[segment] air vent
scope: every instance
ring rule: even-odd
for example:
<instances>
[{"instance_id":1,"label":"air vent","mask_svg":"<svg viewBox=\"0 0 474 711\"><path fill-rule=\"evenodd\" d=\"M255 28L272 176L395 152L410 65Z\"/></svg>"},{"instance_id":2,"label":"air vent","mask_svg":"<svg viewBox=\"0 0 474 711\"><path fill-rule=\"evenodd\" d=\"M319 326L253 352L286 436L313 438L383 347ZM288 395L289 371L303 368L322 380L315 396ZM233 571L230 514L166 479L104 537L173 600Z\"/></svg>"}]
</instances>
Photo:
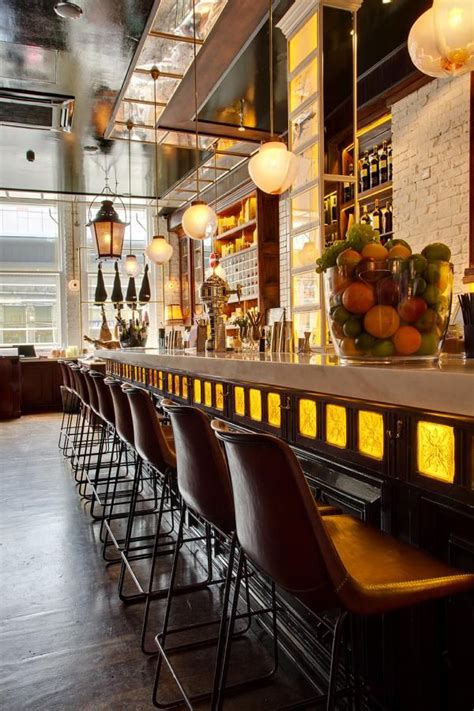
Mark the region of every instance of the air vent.
<instances>
[{"instance_id":1,"label":"air vent","mask_svg":"<svg viewBox=\"0 0 474 711\"><path fill-rule=\"evenodd\" d=\"M0 124L28 128L35 128L45 130L71 132L74 107L74 98L60 95L0 88Z\"/></svg>"}]
</instances>

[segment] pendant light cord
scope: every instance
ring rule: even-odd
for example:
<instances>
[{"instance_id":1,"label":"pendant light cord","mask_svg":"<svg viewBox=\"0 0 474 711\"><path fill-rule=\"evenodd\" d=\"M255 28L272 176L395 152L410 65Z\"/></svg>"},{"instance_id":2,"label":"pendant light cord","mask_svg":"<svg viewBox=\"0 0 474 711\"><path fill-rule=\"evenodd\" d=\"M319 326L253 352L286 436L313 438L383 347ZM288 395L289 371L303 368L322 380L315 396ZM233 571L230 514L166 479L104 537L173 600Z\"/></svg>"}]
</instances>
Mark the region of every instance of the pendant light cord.
<instances>
[{"instance_id":1,"label":"pendant light cord","mask_svg":"<svg viewBox=\"0 0 474 711\"><path fill-rule=\"evenodd\" d=\"M159 69L154 65L151 70L151 74L154 84L154 130L155 152L155 179L156 183L155 187L156 193L156 209L157 231L157 235L159 232L159 199L158 170L159 160L158 149L157 126L157 98L156 83L159 76Z\"/></svg>"},{"instance_id":2,"label":"pendant light cord","mask_svg":"<svg viewBox=\"0 0 474 711\"><path fill-rule=\"evenodd\" d=\"M273 138L274 132L274 117L273 113L274 109L274 98L273 75L273 13L272 0L269 0L269 80L270 124L270 130L271 138Z\"/></svg>"},{"instance_id":3,"label":"pendant light cord","mask_svg":"<svg viewBox=\"0 0 474 711\"><path fill-rule=\"evenodd\" d=\"M197 200L199 200L200 192L199 169L199 145L198 122L198 99L197 76L197 44L196 21L196 13L195 0L192 3L193 27L193 39L194 71L194 93L195 115L195 153Z\"/></svg>"},{"instance_id":4,"label":"pendant light cord","mask_svg":"<svg viewBox=\"0 0 474 711\"><path fill-rule=\"evenodd\" d=\"M127 121L128 137L128 168L129 176L128 174L129 182L129 217L130 223L129 225L130 229L129 238L130 250L130 254L132 254L132 211L131 206L132 202L131 193L131 132L133 127L133 123L130 119Z\"/></svg>"}]
</instances>

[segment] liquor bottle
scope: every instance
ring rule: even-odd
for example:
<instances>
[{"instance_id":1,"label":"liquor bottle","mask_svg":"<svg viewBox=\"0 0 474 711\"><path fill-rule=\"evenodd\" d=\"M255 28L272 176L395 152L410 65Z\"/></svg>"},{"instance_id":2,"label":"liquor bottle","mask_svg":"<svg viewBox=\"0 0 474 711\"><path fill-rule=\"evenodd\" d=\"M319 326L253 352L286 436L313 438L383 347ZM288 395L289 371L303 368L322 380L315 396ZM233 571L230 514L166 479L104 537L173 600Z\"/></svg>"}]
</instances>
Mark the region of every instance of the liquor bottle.
<instances>
[{"instance_id":1,"label":"liquor bottle","mask_svg":"<svg viewBox=\"0 0 474 711\"><path fill-rule=\"evenodd\" d=\"M383 227L382 212L379 206L379 201L377 198L375 201L375 208L372 214L372 226L374 230L378 230L379 232L383 232Z\"/></svg>"},{"instance_id":2,"label":"liquor bottle","mask_svg":"<svg viewBox=\"0 0 474 711\"><path fill-rule=\"evenodd\" d=\"M386 202L386 208L384 214L384 233L391 233L393 230L393 215L392 206L390 202Z\"/></svg>"},{"instance_id":3,"label":"liquor bottle","mask_svg":"<svg viewBox=\"0 0 474 711\"><path fill-rule=\"evenodd\" d=\"M367 150L362 158L360 170L360 191L363 192L369 189L370 185L369 168L369 156Z\"/></svg>"},{"instance_id":4,"label":"liquor bottle","mask_svg":"<svg viewBox=\"0 0 474 711\"><path fill-rule=\"evenodd\" d=\"M353 200L355 192L354 187L354 183L352 182L349 184L350 188L350 200ZM349 166L349 176L352 177L354 176L354 166L352 162Z\"/></svg>"},{"instance_id":5,"label":"liquor bottle","mask_svg":"<svg viewBox=\"0 0 474 711\"><path fill-rule=\"evenodd\" d=\"M337 222L337 197L336 193L335 193L330 196L330 210L331 222Z\"/></svg>"},{"instance_id":6,"label":"liquor bottle","mask_svg":"<svg viewBox=\"0 0 474 711\"><path fill-rule=\"evenodd\" d=\"M370 158L370 186L371 188L375 187L379 185L379 164L378 147L374 146L373 152Z\"/></svg>"},{"instance_id":7,"label":"liquor bottle","mask_svg":"<svg viewBox=\"0 0 474 711\"><path fill-rule=\"evenodd\" d=\"M388 179L390 182L393 178L393 174L392 153L392 145L391 142L388 146L387 153L387 159L388 175Z\"/></svg>"},{"instance_id":8,"label":"liquor bottle","mask_svg":"<svg viewBox=\"0 0 474 711\"><path fill-rule=\"evenodd\" d=\"M346 203L350 201L351 199L351 183L349 182L344 182L343 185L343 202Z\"/></svg>"},{"instance_id":9,"label":"liquor bottle","mask_svg":"<svg viewBox=\"0 0 474 711\"><path fill-rule=\"evenodd\" d=\"M324 199L324 225L328 225L330 222L329 198L327 197L325 198Z\"/></svg>"},{"instance_id":10,"label":"liquor bottle","mask_svg":"<svg viewBox=\"0 0 474 711\"><path fill-rule=\"evenodd\" d=\"M371 224L371 220L368 211L367 205L363 205L363 213L360 219L360 222L364 224Z\"/></svg>"},{"instance_id":11,"label":"liquor bottle","mask_svg":"<svg viewBox=\"0 0 474 711\"><path fill-rule=\"evenodd\" d=\"M387 145L387 141L383 141L382 149L379 158L379 175L380 183L387 182L388 178L388 166Z\"/></svg>"}]
</instances>

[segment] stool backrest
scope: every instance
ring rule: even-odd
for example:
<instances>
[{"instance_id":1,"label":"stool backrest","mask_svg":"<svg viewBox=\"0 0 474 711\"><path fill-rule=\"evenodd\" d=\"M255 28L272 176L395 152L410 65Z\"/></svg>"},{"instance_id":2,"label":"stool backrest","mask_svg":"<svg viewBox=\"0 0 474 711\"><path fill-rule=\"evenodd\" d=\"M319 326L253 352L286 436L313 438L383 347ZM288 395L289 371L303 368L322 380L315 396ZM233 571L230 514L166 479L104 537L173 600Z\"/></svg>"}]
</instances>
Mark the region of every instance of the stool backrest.
<instances>
[{"instance_id":1,"label":"stool backrest","mask_svg":"<svg viewBox=\"0 0 474 711\"><path fill-rule=\"evenodd\" d=\"M163 432L158 418L158 414L147 391L141 388L131 387L126 390L131 412L135 436L135 447L142 458L163 474L167 468L176 466L176 458L169 446Z\"/></svg>"},{"instance_id":2,"label":"stool backrest","mask_svg":"<svg viewBox=\"0 0 474 711\"><path fill-rule=\"evenodd\" d=\"M104 420L113 426L115 426L115 415L111 392L109 387L105 383L105 378L104 374L97 371L90 371L90 377L91 377L96 390L98 400L100 415Z\"/></svg>"},{"instance_id":3,"label":"stool backrest","mask_svg":"<svg viewBox=\"0 0 474 711\"><path fill-rule=\"evenodd\" d=\"M224 455L212 431L209 419L205 413L194 407L178 405L167 400L161 403L163 408L169 415L172 423L176 449L178 487L184 501L189 507L222 532L228 534L235 530L235 518L231 484Z\"/></svg>"},{"instance_id":4,"label":"stool backrest","mask_svg":"<svg viewBox=\"0 0 474 711\"><path fill-rule=\"evenodd\" d=\"M87 368L83 368L82 372L87 389L88 393L89 400L89 404L93 411L100 417L99 405L96 387L95 387L93 379L91 377L90 372Z\"/></svg>"},{"instance_id":5,"label":"stool backrest","mask_svg":"<svg viewBox=\"0 0 474 711\"><path fill-rule=\"evenodd\" d=\"M122 388L122 383L112 378L106 378L104 382L109 387L112 398L114 410L116 430L121 439L131 446L134 447L134 432L132 418L128 399Z\"/></svg>"},{"instance_id":6,"label":"stool backrest","mask_svg":"<svg viewBox=\"0 0 474 711\"><path fill-rule=\"evenodd\" d=\"M84 403L88 405L89 403L89 395L84 375L80 366L76 365L72 369L76 385L76 390Z\"/></svg>"},{"instance_id":7,"label":"stool backrest","mask_svg":"<svg viewBox=\"0 0 474 711\"><path fill-rule=\"evenodd\" d=\"M334 548L324 529L324 525L300 466L293 452L287 444L273 436L264 434L253 434L218 430L215 435L224 443L232 483L235 511L237 536L244 551L253 562L279 585L306 600L311 599L311 607L323 609L338 603L328 567L328 561L337 568L334 573L344 578L345 572Z\"/></svg>"},{"instance_id":8,"label":"stool backrest","mask_svg":"<svg viewBox=\"0 0 474 711\"><path fill-rule=\"evenodd\" d=\"M71 386L69 376L70 371L69 370L65 361L61 360L58 361L60 367L62 379L62 383L63 387L70 389Z\"/></svg>"}]
</instances>

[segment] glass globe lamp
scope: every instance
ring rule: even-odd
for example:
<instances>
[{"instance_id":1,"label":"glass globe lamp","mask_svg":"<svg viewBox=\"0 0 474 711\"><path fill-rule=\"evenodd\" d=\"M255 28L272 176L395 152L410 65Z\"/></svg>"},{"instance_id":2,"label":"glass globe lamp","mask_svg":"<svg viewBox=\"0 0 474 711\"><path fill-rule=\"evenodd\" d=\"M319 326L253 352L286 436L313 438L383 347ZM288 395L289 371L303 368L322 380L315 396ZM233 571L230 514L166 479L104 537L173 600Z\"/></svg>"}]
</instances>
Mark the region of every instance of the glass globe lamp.
<instances>
[{"instance_id":1,"label":"glass globe lamp","mask_svg":"<svg viewBox=\"0 0 474 711\"><path fill-rule=\"evenodd\" d=\"M217 231L217 224L218 226L217 216L213 209L203 201L194 201L186 210L183 215L182 222L183 229L186 235L192 239L201 241L214 235Z\"/></svg>"},{"instance_id":2,"label":"glass globe lamp","mask_svg":"<svg viewBox=\"0 0 474 711\"><path fill-rule=\"evenodd\" d=\"M153 262L158 265L161 265L169 262L173 253L173 247L168 243L163 235L154 235L151 242L146 248L145 251L146 256Z\"/></svg>"},{"instance_id":3,"label":"glass globe lamp","mask_svg":"<svg viewBox=\"0 0 474 711\"><path fill-rule=\"evenodd\" d=\"M474 70L474 0L434 0L432 9L436 42L444 60L443 65L444 71L452 76Z\"/></svg>"},{"instance_id":4,"label":"glass globe lamp","mask_svg":"<svg viewBox=\"0 0 474 711\"><path fill-rule=\"evenodd\" d=\"M123 265L124 272L127 276L131 277L135 277L139 274L140 270L140 264L139 264L136 256L132 254L128 254L125 258Z\"/></svg>"},{"instance_id":5,"label":"glass globe lamp","mask_svg":"<svg viewBox=\"0 0 474 711\"><path fill-rule=\"evenodd\" d=\"M297 174L299 159L290 151L282 141L268 141L260 146L259 151L249 160L249 173L252 180L259 189L266 193L277 195L281 194L290 188Z\"/></svg>"}]
</instances>

